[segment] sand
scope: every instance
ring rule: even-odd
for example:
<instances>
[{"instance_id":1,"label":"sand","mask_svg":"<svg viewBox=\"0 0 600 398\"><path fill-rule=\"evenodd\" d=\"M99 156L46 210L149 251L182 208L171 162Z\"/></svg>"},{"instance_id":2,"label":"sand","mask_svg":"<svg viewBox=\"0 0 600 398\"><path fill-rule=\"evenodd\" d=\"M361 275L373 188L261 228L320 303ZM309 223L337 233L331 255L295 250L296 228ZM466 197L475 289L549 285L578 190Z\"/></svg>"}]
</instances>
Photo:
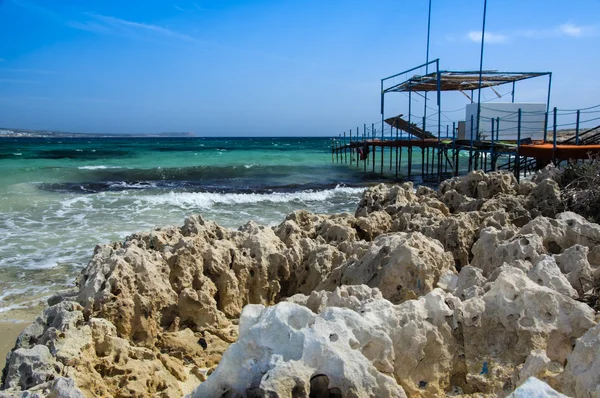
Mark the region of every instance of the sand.
<instances>
[{"instance_id":1,"label":"sand","mask_svg":"<svg viewBox=\"0 0 600 398\"><path fill-rule=\"evenodd\" d=\"M7 353L14 347L16 340L21 331L27 327L31 322L0 322L0 369L4 369L6 357Z\"/></svg>"}]
</instances>

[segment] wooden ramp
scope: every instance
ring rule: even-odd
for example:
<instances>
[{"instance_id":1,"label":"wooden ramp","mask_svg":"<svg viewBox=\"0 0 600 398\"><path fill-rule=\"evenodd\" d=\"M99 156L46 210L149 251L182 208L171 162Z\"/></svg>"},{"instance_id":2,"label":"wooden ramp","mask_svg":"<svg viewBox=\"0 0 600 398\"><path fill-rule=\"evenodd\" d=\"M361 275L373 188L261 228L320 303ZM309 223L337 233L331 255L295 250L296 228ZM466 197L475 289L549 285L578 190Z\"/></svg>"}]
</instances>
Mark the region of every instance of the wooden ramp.
<instances>
[{"instance_id":1,"label":"wooden ramp","mask_svg":"<svg viewBox=\"0 0 600 398\"><path fill-rule=\"evenodd\" d=\"M410 123L402 118L402 114L391 118L385 119L385 122L389 125L393 127L404 131L420 139L427 139L436 138L432 133L425 131L418 127L414 123Z\"/></svg>"}]
</instances>

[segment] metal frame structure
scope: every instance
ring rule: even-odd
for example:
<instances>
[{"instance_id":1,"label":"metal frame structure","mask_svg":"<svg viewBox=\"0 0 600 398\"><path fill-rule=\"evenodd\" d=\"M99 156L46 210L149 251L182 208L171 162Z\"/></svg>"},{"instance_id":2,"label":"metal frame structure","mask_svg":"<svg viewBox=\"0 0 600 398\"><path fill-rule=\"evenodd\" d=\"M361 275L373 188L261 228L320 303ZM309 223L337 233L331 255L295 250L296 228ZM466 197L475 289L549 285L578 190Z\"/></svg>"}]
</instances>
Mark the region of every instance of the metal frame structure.
<instances>
[{"instance_id":1,"label":"metal frame structure","mask_svg":"<svg viewBox=\"0 0 600 398\"><path fill-rule=\"evenodd\" d=\"M466 95L465 91L474 91L510 83L513 84L511 96L514 103L515 82L539 77L548 76L548 85L546 109L546 119L548 114L550 101L552 76L552 72L501 72L493 70L479 71L460 71L440 70L439 66L440 62L439 58L398 73L381 79L381 113L382 127L385 119L385 94L396 92L409 92L409 110L412 102L411 92L437 92L438 122L438 142L441 135L441 91L459 91ZM435 64L435 72L412 76L404 82L385 87L385 82L424 67L428 69L431 64ZM477 123L476 135L479 136L479 123ZM425 121L422 129L425 131ZM411 123L409 111L409 124ZM472 96L468 98L473 101Z\"/></svg>"}]
</instances>

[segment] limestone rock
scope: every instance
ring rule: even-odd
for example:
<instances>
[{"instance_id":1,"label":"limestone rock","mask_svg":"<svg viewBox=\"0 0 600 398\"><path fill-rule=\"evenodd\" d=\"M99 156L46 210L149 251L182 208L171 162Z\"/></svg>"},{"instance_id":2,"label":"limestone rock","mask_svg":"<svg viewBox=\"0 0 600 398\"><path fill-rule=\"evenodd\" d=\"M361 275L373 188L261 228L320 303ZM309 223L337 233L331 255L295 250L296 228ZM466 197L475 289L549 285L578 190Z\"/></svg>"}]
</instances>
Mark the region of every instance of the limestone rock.
<instances>
[{"instance_id":1,"label":"limestone rock","mask_svg":"<svg viewBox=\"0 0 600 398\"><path fill-rule=\"evenodd\" d=\"M318 316L308 309L292 303L280 303L268 309L261 305L249 305L245 307L240 319L240 339L225 353L216 371L189 396L196 397L220 396L224 393L235 396L244 396L252 394L306 397L315 393L317 389L334 394L353 396L375 396L406 397L405 393L393 378L377 370L372 361L380 362L382 367L389 363L392 354L390 338L382 333L369 335L370 325L354 311L341 308L328 308ZM349 328L351 324L355 332Z\"/></svg>"},{"instance_id":2,"label":"limestone rock","mask_svg":"<svg viewBox=\"0 0 600 398\"><path fill-rule=\"evenodd\" d=\"M562 273L554 258L543 254L535 263L532 269L527 274L530 279L540 285L548 287L571 298L576 298L579 296L576 290L571 285L566 277Z\"/></svg>"},{"instance_id":3,"label":"limestone rock","mask_svg":"<svg viewBox=\"0 0 600 398\"><path fill-rule=\"evenodd\" d=\"M31 348L20 348L14 351L10 357L7 368L7 372L5 377L3 387L9 389L25 390L40 384L53 380L61 371L61 367L55 360L50 353L48 347L41 345L36 345Z\"/></svg>"},{"instance_id":4,"label":"limestone rock","mask_svg":"<svg viewBox=\"0 0 600 398\"><path fill-rule=\"evenodd\" d=\"M576 341L573 351L569 356L565 370L561 377L563 384L565 393L578 397L587 398L600 398L600 324L590 329Z\"/></svg>"},{"instance_id":5,"label":"limestone rock","mask_svg":"<svg viewBox=\"0 0 600 398\"><path fill-rule=\"evenodd\" d=\"M448 191L453 190L463 195L477 199L489 199L498 194L504 194L515 195L518 185L516 179L513 174L506 172L495 172L485 173L480 170L470 172L467 176L459 177L455 177L445 181L440 184L438 191L442 195Z\"/></svg>"},{"instance_id":6,"label":"limestone rock","mask_svg":"<svg viewBox=\"0 0 600 398\"><path fill-rule=\"evenodd\" d=\"M400 233L381 235L375 239L367 251L360 257L351 259L332 271L328 279L319 286L318 290L333 290L336 286L365 284L371 287L378 287L385 298L395 303L426 294L434 289L441 275L455 267L451 257L437 241L429 239L418 232L413 233Z\"/></svg>"},{"instance_id":7,"label":"limestone rock","mask_svg":"<svg viewBox=\"0 0 600 398\"><path fill-rule=\"evenodd\" d=\"M530 377L527 381L515 390L514 392L507 396L507 398L567 398L567 396L558 392L551 387L547 384L540 380L534 377Z\"/></svg>"}]
</instances>

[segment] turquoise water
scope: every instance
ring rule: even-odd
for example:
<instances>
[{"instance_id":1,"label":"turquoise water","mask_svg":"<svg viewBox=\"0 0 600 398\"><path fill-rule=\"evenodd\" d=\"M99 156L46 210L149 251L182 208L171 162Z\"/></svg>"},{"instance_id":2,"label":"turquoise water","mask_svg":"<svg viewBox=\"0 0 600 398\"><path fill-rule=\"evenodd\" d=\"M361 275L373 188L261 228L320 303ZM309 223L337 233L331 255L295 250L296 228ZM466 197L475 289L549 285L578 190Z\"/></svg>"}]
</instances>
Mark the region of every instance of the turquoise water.
<instances>
[{"instance_id":1,"label":"turquoise water","mask_svg":"<svg viewBox=\"0 0 600 398\"><path fill-rule=\"evenodd\" d=\"M293 210L304 209L320 213L353 212L365 185L376 180L375 176L344 164L331 163L330 142L329 138L75 138L0 138L0 291L0 320L17 319L20 313L36 307L50 294L69 285L91 257L95 245L123 239L131 233L166 225L182 225L184 218L197 213L224 226L235 228L251 220L268 225L277 225Z\"/></svg>"}]
</instances>

